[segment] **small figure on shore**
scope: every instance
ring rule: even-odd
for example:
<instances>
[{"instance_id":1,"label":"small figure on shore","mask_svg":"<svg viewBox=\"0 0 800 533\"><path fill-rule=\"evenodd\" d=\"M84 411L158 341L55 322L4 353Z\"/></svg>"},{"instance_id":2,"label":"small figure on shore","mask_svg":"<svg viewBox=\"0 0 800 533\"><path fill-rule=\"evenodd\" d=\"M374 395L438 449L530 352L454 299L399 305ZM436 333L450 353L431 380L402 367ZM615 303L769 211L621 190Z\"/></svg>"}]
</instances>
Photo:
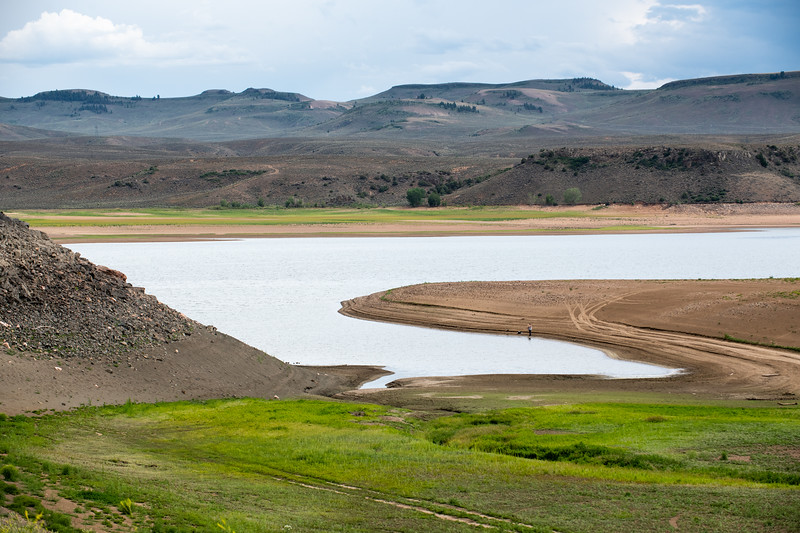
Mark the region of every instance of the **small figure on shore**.
<instances>
[{"instance_id":1,"label":"small figure on shore","mask_svg":"<svg viewBox=\"0 0 800 533\"><path fill-rule=\"evenodd\" d=\"M529 337L532 336L532 324L528 324L528 335Z\"/></svg>"}]
</instances>

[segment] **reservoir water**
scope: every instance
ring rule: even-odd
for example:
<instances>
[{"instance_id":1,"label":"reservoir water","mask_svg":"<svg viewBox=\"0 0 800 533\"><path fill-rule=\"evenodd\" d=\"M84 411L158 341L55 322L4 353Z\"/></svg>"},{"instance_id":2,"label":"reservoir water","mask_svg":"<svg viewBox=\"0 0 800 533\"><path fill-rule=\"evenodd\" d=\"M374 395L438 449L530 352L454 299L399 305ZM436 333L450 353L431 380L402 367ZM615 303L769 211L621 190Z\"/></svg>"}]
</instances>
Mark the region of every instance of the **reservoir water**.
<instances>
[{"instance_id":1,"label":"reservoir water","mask_svg":"<svg viewBox=\"0 0 800 533\"><path fill-rule=\"evenodd\" d=\"M395 374L368 386L380 386L398 377L503 373L563 374L598 374L614 377L652 377L668 375L676 370L611 359L600 351L572 344L535 338L462 333L352 319L339 314L340 301L408 284L442 281L580 279L698 279L797 277L800 270L800 229L771 229L748 232L661 234L339 238L281 238L172 243L100 243L68 245L92 261L125 272L129 282L199 322L209 324L286 362L314 365L347 364L383 365Z\"/></svg>"}]
</instances>

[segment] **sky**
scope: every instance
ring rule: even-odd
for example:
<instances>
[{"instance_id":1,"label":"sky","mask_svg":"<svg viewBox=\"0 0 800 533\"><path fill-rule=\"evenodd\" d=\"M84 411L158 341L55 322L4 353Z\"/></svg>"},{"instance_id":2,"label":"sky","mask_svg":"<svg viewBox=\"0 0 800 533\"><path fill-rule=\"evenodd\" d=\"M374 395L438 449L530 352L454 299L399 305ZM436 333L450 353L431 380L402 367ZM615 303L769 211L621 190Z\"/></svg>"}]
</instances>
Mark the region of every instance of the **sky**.
<instances>
[{"instance_id":1,"label":"sky","mask_svg":"<svg viewBox=\"0 0 800 533\"><path fill-rule=\"evenodd\" d=\"M315 99L346 101L372 95L396 85L414 83L470 82L505 83L533 79L592 77L622 89L651 89L673 80L733 74L800 70L800 3L796 0L691 0L687 3L656 0L305 0L135 0L0 0L0 96L14 98L57 89L92 89L119 96L166 97L192 96L210 88L239 92L251 87L301 93Z\"/></svg>"}]
</instances>

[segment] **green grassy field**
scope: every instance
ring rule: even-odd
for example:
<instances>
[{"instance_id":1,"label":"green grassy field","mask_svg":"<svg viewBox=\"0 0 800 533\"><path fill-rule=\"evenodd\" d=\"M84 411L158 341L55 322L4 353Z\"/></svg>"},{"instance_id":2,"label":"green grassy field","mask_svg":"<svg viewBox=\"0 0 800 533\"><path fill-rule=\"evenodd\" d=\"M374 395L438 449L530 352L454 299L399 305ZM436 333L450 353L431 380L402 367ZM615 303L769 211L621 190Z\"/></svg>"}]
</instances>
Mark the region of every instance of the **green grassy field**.
<instances>
[{"instance_id":1,"label":"green grassy field","mask_svg":"<svg viewBox=\"0 0 800 533\"><path fill-rule=\"evenodd\" d=\"M71 518L74 529L96 523L119 530L160 531L472 531L481 525L513 531L669 531L671 520L680 531L797 531L800 525L799 409L787 408L619 403L580 403L522 408L505 408L443 416L392 407L317 400L270 401L247 399L93 408L35 418L15 417L0 422L0 446L5 506L35 514L41 501L62 499L59 513L44 514L48 524Z\"/></svg>"},{"instance_id":2,"label":"green grassy field","mask_svg":"<svg viewBox=\"0 0 800 533\"><path fill-rule=\"evenodd\" d=\"M602 211L591 212L564 210L554 211L525 209L516 207L426 208L411 209L397 208L347 209L329 208L313 208L291 209L269 207L248 209L194 209L162 208L115 210L34 210L14 211L11 215L26 221L33 227L42 228L68 226L175 225L278 225L417 222L444 221L448 220L482 222L535 219L540 218L581 218L588 217L603 218Z\"/></svg>"}]
</instances>

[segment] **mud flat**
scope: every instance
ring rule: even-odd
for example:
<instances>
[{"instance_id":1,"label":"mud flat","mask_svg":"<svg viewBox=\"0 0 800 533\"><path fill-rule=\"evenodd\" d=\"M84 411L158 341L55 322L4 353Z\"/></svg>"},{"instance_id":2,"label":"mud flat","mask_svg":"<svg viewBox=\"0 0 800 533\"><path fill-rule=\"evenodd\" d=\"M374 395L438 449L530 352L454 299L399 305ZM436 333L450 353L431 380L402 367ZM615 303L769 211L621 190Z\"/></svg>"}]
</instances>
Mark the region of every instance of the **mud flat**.
<instances>
[{"instance_id":1,"label":"mud flat","mask_svg":"<svg viewBox=\"0 0 800 533\"><path fill-rule=\"evenodd\" d=\"M800 279L766 279L760 280L671 281L603 280L433 283L398 288L343 302L342 314L358 318L440 328L508 335L527 335L528 324L532 325L534 335L580 343L601 349L611 357L682 369L682 374L656 379L608 379L590 376L504 375L399 379L389 386L407 388L452 387L517 391L645 391L686 394L723 399L769 399L791 404L800 394L800 340Z\"/></svg>"}]
</instances>

